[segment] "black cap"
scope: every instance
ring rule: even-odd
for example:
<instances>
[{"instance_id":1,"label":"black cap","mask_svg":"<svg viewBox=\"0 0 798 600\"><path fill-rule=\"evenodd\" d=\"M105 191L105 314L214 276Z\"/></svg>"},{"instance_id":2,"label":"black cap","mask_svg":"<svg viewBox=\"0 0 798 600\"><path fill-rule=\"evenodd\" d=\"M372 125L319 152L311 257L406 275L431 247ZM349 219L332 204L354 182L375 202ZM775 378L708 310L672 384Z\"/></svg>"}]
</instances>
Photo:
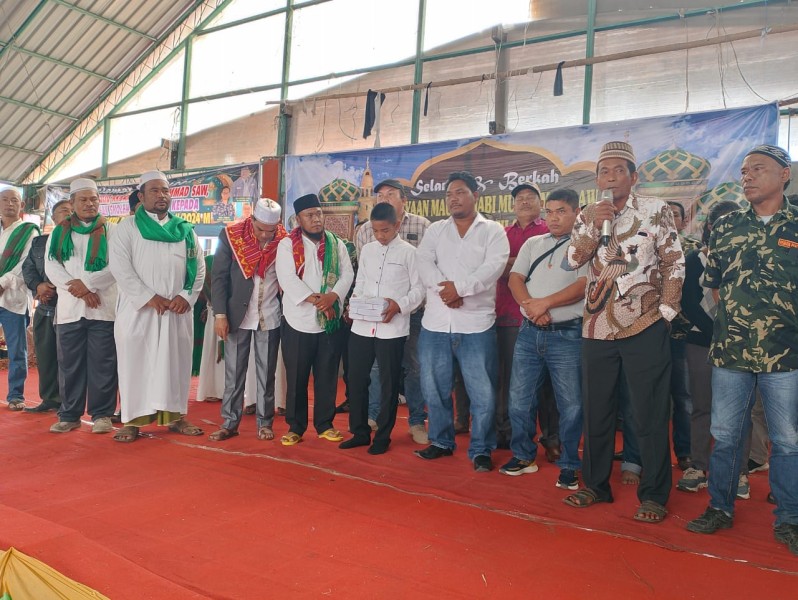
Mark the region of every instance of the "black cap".
<instances>
[{"instance_id":1,"label":"black cap","mask_svg":"<svg viewBox=\"0 0 798 600\"><path fill-rule=\"evenodd\" d=\"M769 145L761 145L756 147L747 153L746 156L753 154L759 154L770 157L778 163L783 168L791 168L791 157L787 151L777 146Z\"/></svg>"},{"instance_id":2,"label":"black cap","mask_svg":"<svg viewBox=\"0 0 798 600\"><path fill-rule=\"evenodd\" d=\"M385 179L377 184L374 188L374 192L377 193L383 187L390 187L398 190L404 194L406 193L405 186L399 181L395 179Z\"/></svg>"},{"instance_id":3,"label":"black cap","mask_svg":"<svg viewBox=\"0 0 798 600\"><path fill-rule=\"evenodd\" d=\"M135 190L130 193L129 198L129 206L131 211L135 209L138 204L140 203L140 199L138 190Z\"/></svg>"},{"instance_id":4,"label":"black cap","mask_svg":"<svg viewBox=\"0 0 798 600\"><path fill-rule=\"evenodd\" d=\"M535 192L539 198L541 196L541 192L537 185L527 183L523 183L516 186L511 192L512 197L515 198L517 194L524 190L529 190Z\"/></svg>"},{"instance_id":5,"label":"black cap","mask_svg":"<svg viewBox=\"0 0 798 600\"><path fill-rule=\"evenodd\" d=\"M303 196L295 200L293 204L294 211L297 215L306 209L319 207L321 206L319 198L316 194L311 193Z\"/></svg>"}]
</instances>

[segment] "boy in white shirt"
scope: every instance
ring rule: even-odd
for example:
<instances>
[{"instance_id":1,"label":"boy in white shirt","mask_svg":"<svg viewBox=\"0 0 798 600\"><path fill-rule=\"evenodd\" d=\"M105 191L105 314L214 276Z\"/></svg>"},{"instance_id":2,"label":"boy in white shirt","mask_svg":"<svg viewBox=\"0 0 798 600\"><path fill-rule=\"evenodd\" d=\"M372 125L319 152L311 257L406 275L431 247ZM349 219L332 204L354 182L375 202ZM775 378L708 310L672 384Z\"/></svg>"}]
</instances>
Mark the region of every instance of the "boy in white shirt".
<instances>
[{"instance_id":1,"label":"boy in white shirt","mask_svg":"<svg viewBox=\"0 0 798 600\"><path fill-rule=\"evenodd\" d=\"M365 298L383 299L385 304L379 321L366 320L367 308L360 313L350 306L350 317L353 321L348 347L350 358L349 384L350 428L353 437L341 443L339 448L346 449L372 444L367 451L374 455L386 453L390 443L390 435L395 423L404 346L410 327L410 315L421 303L424 292L415 265L415 248L397 235L400 225L394 207L387 203L380 203L374 207L370 218L375 240L362 247L356 281L352 299ZM369 376L375 356L379 366L381 395L380 409L373 443L371 443L371 429L368 423L368 396Z\"/></svg>"}]
</instances>

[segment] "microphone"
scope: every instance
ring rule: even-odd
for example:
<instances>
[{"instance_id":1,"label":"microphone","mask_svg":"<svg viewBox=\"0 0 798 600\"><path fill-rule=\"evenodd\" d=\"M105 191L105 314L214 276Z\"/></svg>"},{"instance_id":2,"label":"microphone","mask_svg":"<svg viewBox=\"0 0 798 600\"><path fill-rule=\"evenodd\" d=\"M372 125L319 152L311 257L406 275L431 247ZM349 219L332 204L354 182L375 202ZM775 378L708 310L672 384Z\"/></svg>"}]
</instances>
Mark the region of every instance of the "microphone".
<instances>
[{"instance_id":1,"label":"microphone","mask_svg":"<svg viewBox=\"0 0 798 600\"><path fill-rule=\"evenodd\" d=\"M608 246L611 238L612 230L612 220L605 220L602 224L600 242L604 246ZM600 202L606 201L612 203L613 199L613 195L612 190L602 190L600 197Z\"/></svg>"}]
</instances>

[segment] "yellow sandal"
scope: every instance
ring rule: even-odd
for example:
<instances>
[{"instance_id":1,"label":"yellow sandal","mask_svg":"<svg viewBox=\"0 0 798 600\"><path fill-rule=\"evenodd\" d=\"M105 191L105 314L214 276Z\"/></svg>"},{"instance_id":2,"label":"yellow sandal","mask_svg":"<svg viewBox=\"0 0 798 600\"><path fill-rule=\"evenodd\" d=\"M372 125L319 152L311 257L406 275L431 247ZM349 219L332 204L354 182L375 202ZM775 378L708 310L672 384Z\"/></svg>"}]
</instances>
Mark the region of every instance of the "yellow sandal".
<instances>
[{"instance_id":1,"label":"yellow sandal","mask_svg":"<svg viewBox=\"0 0 798 600\"><path fill-rule=\"evenodd\" d=\"M297 444L303 441L302 437L296 433L290 431L289 433L281 437L281 444L285 446L292 446Z\"/></svg>"},{"instance_id":2,"label":"yellow sandal","mask_svg":"<svg viewBox=\"0 0 798 600\"><path fill-rule=\"evenodd\" d=\"M318 435L318 438L333 442L341 442L344 438L342 433L336 429L330 428Z\"/></svg>"}]
</instances>

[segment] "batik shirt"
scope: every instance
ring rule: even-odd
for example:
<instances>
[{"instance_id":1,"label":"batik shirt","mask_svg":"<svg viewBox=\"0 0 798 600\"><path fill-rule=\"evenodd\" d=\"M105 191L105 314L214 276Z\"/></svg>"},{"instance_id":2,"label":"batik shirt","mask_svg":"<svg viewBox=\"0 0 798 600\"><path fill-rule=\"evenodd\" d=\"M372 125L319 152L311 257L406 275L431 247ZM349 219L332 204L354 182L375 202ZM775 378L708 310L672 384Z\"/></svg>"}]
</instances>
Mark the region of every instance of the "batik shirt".
<instances>
[{"instance_id":1,"label":"batik shirt","mask_svg":"<svg viewBox=\"0 0 798 600\"><path fill-rule=\"evenodd\" d=\"M661 318L671 321L680 310L681 289L684 277L684 257L669 206L662 200L630 194L624 207L615 217L610 242L607 246L600 246L601 232L593 225L595 205L588 206L580 214L575 223L567 256L572 269L589 263L582 337L589 339L608 340L626 338L638 334Z\"/></svg>"},{"instance_id":2,"label":"batik shirt","mask_svg":"<svg viewBox=\"0 0 798 600\"><path fill-rule=\"evenodd\" d=\"M798 342L798 208L785 198L783 206L767 224L760 220L751 207L725 215L713 226L704 278L704 286L719 290L719 300L709 359L715 366L758 373L784 372L798 369L798 352L794 349Z\"/></svg>"}]
</instances>

